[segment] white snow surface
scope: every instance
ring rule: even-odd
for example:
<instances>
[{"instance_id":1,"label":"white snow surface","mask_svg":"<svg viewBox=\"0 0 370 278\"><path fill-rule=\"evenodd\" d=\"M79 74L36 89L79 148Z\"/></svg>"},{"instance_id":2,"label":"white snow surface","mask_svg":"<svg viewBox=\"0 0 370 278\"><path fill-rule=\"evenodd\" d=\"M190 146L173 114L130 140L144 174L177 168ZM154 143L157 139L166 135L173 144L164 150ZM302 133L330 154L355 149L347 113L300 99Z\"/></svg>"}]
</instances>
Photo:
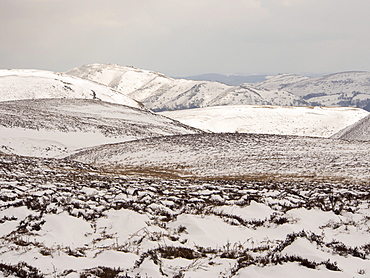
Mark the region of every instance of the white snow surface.
<instances>
[{"instance_id":1,"label":"white snow surface","mask_svg":"<svg viewBox=\"0 0 370 278\"><path fill-rule=\"evenodd\" d=\"M143 103L149 108L155 111L163 111L205 107L223 105L272 105L295 106L306 106L310 105L358 107L370 110L370 73L358 71L337 73L314 78L291 74L280 74L276 76L271 76L265 81L253 84L246 83L239 86L229 86L218 82L202 81L196 81L170 78L160 73L135 68L116 65L92 64L73 69L66 73L91 80L111 87Z\"/></svg>"},{"instance_id":2,"label":"white snow surface","mask_svg":"<svg viewBox=\"0 0 370 278\"><path fill-rule=\"evenodd\" d=\"M109 102L131 106L137 108L145 109L140 103L110 88L88 80L60 73L38 70L14 69L7 70L0 70L0 101L27 99L58 98L73 98L94 99L98 99Z\"/></svg>"},{"instance_id":3,"label":"white snow surface","mask_svg":"<svg viewBox=\"0 0 370 278\"><path fill-rule=\"evenodd\" d=\"M89 64L76 68L72 69L66 72L66 74L83 78L88 80L92 80L117 90L126 95L140 88L154 79L163 77L163 81L167 79L172 79L166 77L160 73L128 66L121 66L113 64Z\"/></svg>"},{"instance_id":4,"label":"white snow surface","mask_svg":"<svg viewBox=\"0 0 370 278\"><path fill-rule=\"evenodd\" d=\"M339 107L292 107L247 105L243 106L222 106L170 111L165 111L158 113L180 121L180 122L200 129L215 132L229 132L252 133L294 135L322 137L329 137L346 127L355 123L370 114L370 113L362 109L357 108Z\"/></svg>"}]
</instances>

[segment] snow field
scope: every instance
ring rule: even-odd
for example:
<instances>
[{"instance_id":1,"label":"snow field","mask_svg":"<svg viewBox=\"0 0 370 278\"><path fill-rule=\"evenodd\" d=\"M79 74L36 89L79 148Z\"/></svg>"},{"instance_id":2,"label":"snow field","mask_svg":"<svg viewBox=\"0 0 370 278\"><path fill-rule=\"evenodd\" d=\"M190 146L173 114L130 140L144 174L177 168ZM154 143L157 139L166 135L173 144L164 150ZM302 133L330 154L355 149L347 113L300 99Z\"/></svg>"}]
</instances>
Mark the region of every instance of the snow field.
<instances>
[{"instance_id":1,"label":"snow field","mask_svg":"<svg viewBox=\"0 0 370 278\"><path fill-rule=\"evenodd\" d=\"M321 107L289 107L248 105L244 106L223 106L160 112L159 114L164 115L177 120L185 124L204 130L215 132L230 132L251 133L292 135L321 137L329 137L346 127L355 123L365 117L369 115L369 112L356 108L349 108L341 107L337 108Z\"/></svg>"}]
</instances>

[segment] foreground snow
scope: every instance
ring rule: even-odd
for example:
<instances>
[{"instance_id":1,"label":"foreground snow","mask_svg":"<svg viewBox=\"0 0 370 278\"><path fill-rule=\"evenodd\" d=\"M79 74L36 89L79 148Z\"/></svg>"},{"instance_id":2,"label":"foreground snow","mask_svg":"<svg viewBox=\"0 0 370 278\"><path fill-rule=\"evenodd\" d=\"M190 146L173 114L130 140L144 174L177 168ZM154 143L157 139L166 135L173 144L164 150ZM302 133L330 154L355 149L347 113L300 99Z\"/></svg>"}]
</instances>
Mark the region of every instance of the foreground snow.
<instances>
[{"instance_id":1,"label":"foreground snow","mask_svg":"<svg viewBox=\"0 0 370 278\"><path fill-rule=\"evenodd\" d=\"M223 106L161 112L161 114L177 120L185 124L198 128L215 132L238 132L287 135L296 135L322 137L329 137L346 127L355 123L370 114L369 112L358 108L352 108L340 107L336 108L322 107L292 107L270 106L249 106Z\"/></svg>"},{"instance_id":2,"label":"foreground snow","mask_svg":"<svg viewBox=\"0 0 370 278\"><path fill-rule=\"evenodd\" d=\"M369 199L368 184L283 182L241 181L214 181L133 179L111 173L106 173L87 165L65 160L42 159L0 155L0 275L18 277L23 270L23 277L179 277L305 277L365 277L369 272L370 249L369 236Z\"/></svg>"}]
</instances>

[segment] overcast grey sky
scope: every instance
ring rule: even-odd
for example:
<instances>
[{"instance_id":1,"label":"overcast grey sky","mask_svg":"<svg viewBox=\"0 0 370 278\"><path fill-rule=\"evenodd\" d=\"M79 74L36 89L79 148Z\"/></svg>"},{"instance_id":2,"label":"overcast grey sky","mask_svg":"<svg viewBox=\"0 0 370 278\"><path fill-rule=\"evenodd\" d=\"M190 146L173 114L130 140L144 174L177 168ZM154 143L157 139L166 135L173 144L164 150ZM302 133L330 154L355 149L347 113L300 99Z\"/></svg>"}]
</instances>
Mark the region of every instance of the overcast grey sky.
<instances>
[{"instance_id":1,"label":"overcast grey sky","mask_svg":"<svg viewBox=\"0 0 370 278\"><path fill-rule=\"evenodd\" d=\"M327 73L352 70L370 70L370 0L165 0L0 0L0 68L31 68L63 71L88 63L114 63L159 71L171 76L183 76L204 73Z\"/></svg>"}]
</instances>

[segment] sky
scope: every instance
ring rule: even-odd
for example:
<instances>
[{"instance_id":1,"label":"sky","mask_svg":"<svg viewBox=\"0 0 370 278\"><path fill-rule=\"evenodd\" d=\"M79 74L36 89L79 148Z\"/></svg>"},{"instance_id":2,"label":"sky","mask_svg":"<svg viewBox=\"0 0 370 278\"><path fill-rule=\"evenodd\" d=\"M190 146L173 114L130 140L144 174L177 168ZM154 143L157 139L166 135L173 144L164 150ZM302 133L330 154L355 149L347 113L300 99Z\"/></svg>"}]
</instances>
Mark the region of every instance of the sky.
<instances>
[{"instance_id":1,"label":"sky","mask_svg":"<svg viewBox=\"0 0 370 278\"><path fill-rule=\"evenodd\" d=\"M61 72L89 63L109 63L131 66L161 72L170 76L186 76L207 73L240 74L308 73L315 74L357 70L370 71L370 0L188 0L184 1L172 0L0 0L0 68L28 68L49 70Z\"/></svg>"}]
</instances>

